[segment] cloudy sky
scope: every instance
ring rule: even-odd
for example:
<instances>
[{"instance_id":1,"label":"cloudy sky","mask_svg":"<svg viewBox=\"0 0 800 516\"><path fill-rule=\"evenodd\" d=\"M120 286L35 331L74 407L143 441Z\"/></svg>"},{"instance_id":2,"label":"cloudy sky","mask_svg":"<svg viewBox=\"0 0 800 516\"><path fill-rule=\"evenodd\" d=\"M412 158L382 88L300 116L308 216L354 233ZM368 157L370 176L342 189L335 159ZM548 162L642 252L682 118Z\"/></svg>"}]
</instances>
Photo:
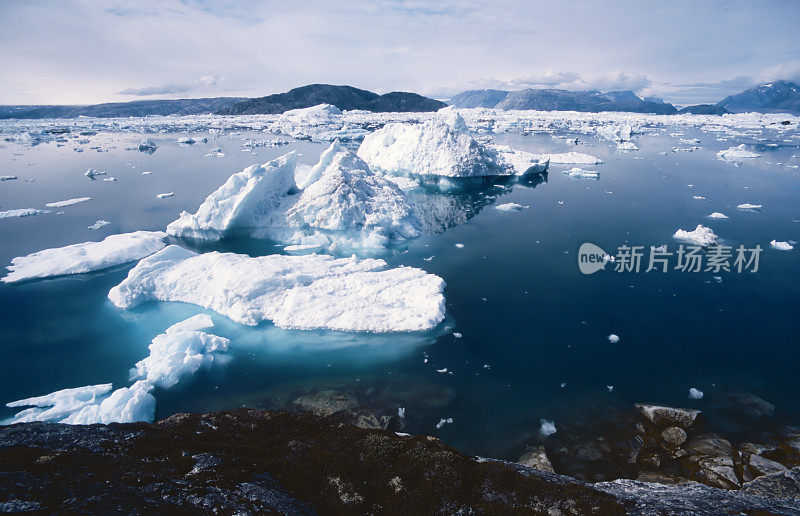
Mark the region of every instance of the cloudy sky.
<instances>
[{"instance_id":1,"label":"cloudy sky","mask_svg":"<svg viewBox=\"0 0 800 516\"><path fill-rule=\"evenodd\" d=\"M643 0L585 1L581 0L472 2L467 0L409 1L351 0L345 3L312 1L119 0L0 0L0 104L73 104L144 99L214 96L261 96L316 82L347 84L379 92L403 90L444 98L463 89L546 87L574 89L630 89L681 104L714 101L757 83L778 79L800 80L800 0L653 1Z\"/></svg>"}]
</instances>

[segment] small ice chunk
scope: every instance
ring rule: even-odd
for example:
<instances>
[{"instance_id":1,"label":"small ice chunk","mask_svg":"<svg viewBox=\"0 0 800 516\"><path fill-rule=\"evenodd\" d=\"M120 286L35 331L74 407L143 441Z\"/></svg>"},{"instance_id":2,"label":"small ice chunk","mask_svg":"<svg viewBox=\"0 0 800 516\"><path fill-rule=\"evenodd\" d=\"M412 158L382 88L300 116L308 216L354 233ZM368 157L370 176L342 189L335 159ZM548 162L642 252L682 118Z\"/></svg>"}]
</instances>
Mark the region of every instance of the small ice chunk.
<instances>
[{"instance_id":1,"label":"small ice chunk","mask_svg":"<svg viewBox=\"0 0 800 516\"><path fill-rule=\"evenodd\" d=\"M703 196L702 196L695 195L691 197L696 200L704 200L707 199Z\"/></svg>"},{"instance_id":2,"label":"small ice chunk","mask_svg":"<svg viewBox=\"0 0 800 516\"><path fill-rule=\"evenodd\" d=\"M688 231L680 229L672 236L676 239L702 246L709 246L717 243L718 237L711 229L700 224L692 231Z\"/></svg>"},{"instance_id":3,"label":"small ice chunk","mask_svg":"<svg viewBox=\"0 0 800 516\"><path fill-rule=\"evenodd\" d=\"M458 339L463 337L463 335L461 333L457 332L453 332L453 336Z\"/></svg>"},{"instance_id":4,"label":"small ice chunk","mask_svg":"<svg viewBox=\"0 0 800 516\"><path fill-rule=\"evenodd\" d=\"M563 174L565 174L574 179L599 179L600 173L596 171L587 170L577 167L575 167L569 170L562 171Z\"/></svg>"},{"instance_id":5,"label":"small ice chunk","mask_svg":"<svg viewBox=\"0 0 800 516\"><path fill-rule=\"evenodd\" d=\"M88 227L89 230L95 230L100 229L100 228L110 224L111 223L105 220L101 219L89 226Z\"/></svg>"},{"instance_id":6,"label":"small ice chunk","mask_svg":"<svg viewBox=\"0 0 800 516\"><path fill-rule=\"evenodd\" d=\"M506 203L495 206L496 210L508 212L513 211L520 211L530 207L526 205L521 205L516 203L510 202L512 203Z\"/></svg>"},{"instance_id":7,"label":"small ice chunk","mask_svg":"<svg viewBox=\"0 0 800 516\"><path fill-rule=\"evenodd\" d=\"M545 419L540 419L540 434L545 438L556 433L557 430L553 421Z\"/></svg>"},{"instance_id":8,"label":"small ice chunk","mask_svg":"<svg viewBox=\"0 0 800 516\"><path fill-rule=\"evenodd\" d=\"M19 178L15 175L0 175L0 182L15 180Z\"/></svg>"},{"instance_id":9,"label":"small ice chunk","mask_svg":"<svg viewBox=\"0 0 800 516\"><path fill-rule=\"evenodd\" d=\"M95 180L96 176L105 175L106 175L106 171L101 171L90 168L84 173L85 177L86 177L92 180Z\"/></svg>"},{"instance_id":10,"label":"small ice chunk","mask_svg":"<svg viewBox=\"0 0 800 516\"><path fill-rule=\"evenodd\" d=\"M689 398L691 399L695 399L695 400L703 398L704 394L702 391L693 387L689 389Z\"/></svg>"},{"instance_id":11,"label":"small ice chunk","mask_svg":"<svg viewBox=\"0 0 800 516\"><path fill-rule=\"evenodd\" d=\"M614 334L610 334L607 338L610 343L616 343L618 342L620 338L618 335Z\"/></svg>"},{"instance_id":12,"label":"small ice chunk","mask_svg":"<svg viewBox=\"0 0 800 516\"><path fill-rule=\"evenodd\" d=\"M583 164L592 165L604 163L604 160L588 154L576 152L548 154L539 155L540 159L544 159L548 160L550 164Z\"/></svg>"},{"instance_id":13,"label":"small ice chunk","mask_svg":"<svg viewBox=\"0 0 800 516\"><path fill-rule=\"evenodd\" d=\"M456 243L455 246L456 247L460 249L464 248L465 246L465 244L461 243Z\"/></svg>"},{"instance_id":14,"label":"small ice chunk","mask_svg":"<svg viewBox=\"0 0 800 516\"><path fill-rule=\"evenodd\" d=\"M744 211L760 211L763 207L762 205L746 203L744 203L737 206L737 209Z\"/></svg>"},{"instance_id":15,"label":"small ice chunk","mask_svg":"<svg viewBox=\"0 0 800 516\"><path fill-rule=\"evenodd\" d=\"M144 171L140 174L143 175L151 175L152 173L152 171Z\"/></svg>"},{"instance_id":16,"label":"small ice chunk","mask_svg":"<svg viewBox=\"0 0 800 516\"><path fill-rule=\"evenodd\" d=\"M156 195L157 198L162 199L172 197L174 196L174 192L168 192L164 193L160 193Z\"/></svg>"},{"instance_id":17,"label":"small ice chunk","mask_svg":"<svg viewBox=\"0 0 800 516\"><path fill-rule=\"evenodd\" d=\"M608 392L612 392L614 390L614 386L612 385L608 385L606 386L608 391Z\"/></svg>"},{"instance_id":18,"label":"small ice chunk","mask_svg":"<svg viewBox=\"0 0 800 516\"><path fill-rule=\"evenodd\" d=\"M6 283L71 274L84 273L99 270L137 260L163 249L166 244L162 241L166 236L164 232L146 231L139 231L131 233L111 235L99 242L86 242L58 248L47 249L24 256L14 258L8 268L11 272L0 280Z\"/></svg>"},{"instance_id":19,"label":"small ice chunk","mask_svg":"<svg viewBox=\"0 0 800 516\"><path fill-rule=\"evenodd\" d=\"M436 428L439 429L443 428L445 424L452 424L453 422L453 418L443 418L436 424Z\"/></svg>"},{"instance_id":20,"label":"small ice chunk","mask_svg":"<svg viewBox=\"0 0 800 516\"><path fill-rule=\"evenodd\" d=\"M629 142L622 142L617 144L617 150L627 152L634 151L638 150L638 146L636 146L633 142L627 141Z\"/></svg>"},{"instance_id":21,"label":"small ice chunk","mask_svg":"<svg viewBox=\"0 0 800 516\"><path fill-rule=\"evenodd\" d=\"M715 212L711 214L707 217L714 219L727 219L730 218L726 215L722 213L718 212Z\"/></svg>"},{"instance_id":22,"label":"small ice chunk","mask_svg":"<svg viewBox=\"0 0 800 516\"><path fill-rule=\"evenodd\" d=\"M449 372L448 368L443 368L441 369L437 369L436 372L438 373L445 374Z\"/></svg>"},{"instance_id":23,"label":"small ice chunk","mask_svg":"<svg viewBox=\"0 0 800 516\"><path fill-rule=\"evenodd\" d=\"M405 410L407 410L403 407L398 407L398 416L400 419L404 419L405 417Z\"/></svg>"},{"instance_id":24,"label":"small ice chunk","mask_svg":"<svg viewBox=\"0 0 800 516\"><path fill-rule=\"evenodd\" d=\"M793 249L793 245L788 242L782 241L772 240L770 243L771 247L778 250L786 251L790 251Z\"/></svg>"},{"instance_id":25,"label":"small ice chunk","mask_svg":"<svg viewBox=\"0 0 800 516\"><path fill-rule=\"evenodd\" d=\"M91 200L91 197L82 197L80 198L76 198L60 201L48 203L44 206L48 207L57 208L69 206Z\"/></svg>"},{"instance_id":26,"label":"small ice chunk","mask_svg":"<svg viewBox=\"0 0 800 516\"><path fill-rule=\"evenodd\" d=\"M158 147L156 143L150 139L144 137L140 142L137 148L140 151L150 153L154 152Z\"/></svg>"}]
</instances>

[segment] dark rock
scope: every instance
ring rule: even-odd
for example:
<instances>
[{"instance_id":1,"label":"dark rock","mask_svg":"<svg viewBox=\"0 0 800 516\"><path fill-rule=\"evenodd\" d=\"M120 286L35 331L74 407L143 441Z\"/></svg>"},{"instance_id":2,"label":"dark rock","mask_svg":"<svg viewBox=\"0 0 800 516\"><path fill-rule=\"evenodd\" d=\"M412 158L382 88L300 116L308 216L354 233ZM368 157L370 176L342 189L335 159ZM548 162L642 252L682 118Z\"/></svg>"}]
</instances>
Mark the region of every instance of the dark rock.
<instances>
[{"instance_id":1,"label":"dark rock","mask_svg":"<svg viewBox=\"0 0 800 516\"><path fill-rule=\"evenodd\" d=\"M600 112L611 111L668 114L673 114L678 112L673 105L660 102L645 101L629 91L620 91L603 93L594 91L584 92L579 92L556 89L526 89L526 90L510 92L504 99L495 106L496 109L517 110L533 109L538 110L560 110L590 112Z\"/></svg>"},{"instance_id":2,"label":"dark rock","mask_svg":"<svg viewBox=\"0 0 800 516\"><path fill-rule=\"evenodd\" d=\"M731 112L721 106L709 104L701 104L697 105L688 106L679 110L677 113L680 114L684 114L689 113L689 114L712 115L721 115L730 113Z\"/></svg>"},{"instance_id":3,"label":"dark rock","mask_svg":"<svg viewBox=\"0 0 800 516\"><path fill-rule=\"evenodd\" d=\"M542 471L554 472L553 467L548 457L544 446L538 446L531 450L530 450L524 454L518 459L518 463L530 468Z\"/></svg>"},{"instance_id":4,"label":"dark rock","mask_svg":"<svg viewBox=\"0 0 800 516\"><path fill-rule=\"evenodd\" d=\"M205 114L213 113L244 99L239 97L220 97L214 98L166 100L148 100L80 106L35 105L23 106L0 106L0 119L74 118L80 116L103 117L138 117L154 115L182 115Z\"/></svg>"},{"instance_id":5,"label":"dark rock","mask_svg":"<svg viewBox=\"0 0 800 516\"><path fill-rule=\"evenodd\" d=\"M693 425L697 417L702 412L698 410L668 407L655 405L637 404L636 407L641 414L648 422L657 426L677 426L683 428L687 428Z\"/></svg>"},{"instance_id":6,"label":"dark rock","mask_svg":"<svg viewBox=\"0 0 800 516\"><path fill-rule=\"evenodd\" d=\"M672 426L667 428L661 432L661 437L664 443L668 447L675 447L679 446L685 442L687 438L687 432L681 428Z\"/></svg>"},{"instance_id":7,"label":"dark rock","mask_svg":"<svg viewBox=\"0 0 800 516\"><path fill-rule=\"evenodd\" d=\"M729 96L722 100L717 105L725 108L732 112L747 112L751 111L762 112L800 112L800 87L795 83L787 81L774 81L774 82L749 89L738 94Z\"/></svg>"},{"instance_id":8,"label":"dark rock","mask_svg":"<svg viewBox=\"0 0 800 516\"><path fill-rule=\"evenodd\" d=\"M333 390L325 390L302 396L293 401L293 404L297 409L310 412L316 415L325 417L340 411L351 409L358 406L358 402L352 395Z\"/></svg>"},{"instance_id":9,"label":"dark rock","mask_svg":"<svg viewBox=\"0 0 800 516\"><path fill-rule=\"evenodd\" d=\"M454 96L446 102L447 104L458 108L476 108L480 107L487 108L493 108L507 97L509 93L508 91L487 89L488 90L471 90L462 92Z\"/></svg>"}]
</instances>

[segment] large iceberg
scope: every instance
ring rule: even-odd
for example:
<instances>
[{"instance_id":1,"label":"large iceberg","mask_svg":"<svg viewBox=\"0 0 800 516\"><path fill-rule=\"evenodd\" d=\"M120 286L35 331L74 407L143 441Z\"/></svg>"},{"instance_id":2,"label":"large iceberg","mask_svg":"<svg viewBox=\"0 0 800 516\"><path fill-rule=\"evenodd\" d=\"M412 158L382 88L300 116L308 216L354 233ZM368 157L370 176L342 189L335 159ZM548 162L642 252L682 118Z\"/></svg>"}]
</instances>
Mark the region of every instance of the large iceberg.
<instances>
[{"instance_id":1,"label":"large iceberg","mask_svg":"<svg viewBox=\"0 0 800 516\"><path fill-rule=\"evenodd\" d=\"M757 158L761 156L760 154L754 152L748 151L745 144L739 144L741 145L731 147L727 149L717 152L717 158L723 161L734 162L743 159L748 159Z\"/></svg>"},{"instance_id":2,"label":"large iceberg","mask_svg":"<svg viewBox=\"0 0 800 516\"><path fill-rule=\"evenodd\" d=\"M103 269L141 259L165 247L164 238L168 235L158 231L138 231L130 233L112 235L99 242L86 242L58 248L47 249L24 256L14 258L8 268L11 272L1 280L8 283L47 277L90 272Z\"/></svg>"},{"instance_id":3,"label":"large iceberg","mask_svg":"<svg viewBox=\"0 0 800 516\"><path fill-rule=\"evenodd\" d=\"M284 197L295 189L294 174L297 158L296 152L291 152L262 165L253 165L229 177L223 185L205 199L194 215L183 211L178 219L167 226L167 233L174 236L215 240L229 235L232 230L257 227L263 223L262 219L274 213Z\"/></svg>"},{"instance_id":4,"label":"large iceberg","mask_svg":"<svg viewBox=\"0 0 800 516\"><path fill-rule=\"evenodd\" d=\"M695 244L701 246L709 246L717 243L718 237L713 231L713 230L700 224L698 224L694 231L690 231L679 229L673 236L673 238Z\"/></svg>"},{"instance_id":5,"label":"large iceberg","mask_svg":"<svg viewBox=\"0 0 800 516\"><path fill-rule=\"evenodd\" d=\"M358 150L358 156L365 160L372 169L399 175L411 175L461 177L512 175L513 171L501 161L497 152L481 144L473 139L465 122L458 113L451 112L446 120L440 117L418 124L391 123L365 137Z\"/></svg>"},{"instance_id":6,"label":"large iceberg","mask_svg":"<svg viewBox=\"0 0 800 516\"><path fill-rule=\"evenodd\" d=\"M209 196L194 214L181 213L180 218L169 225L166 231L171 235L198 239L213 240L235 235L243 235L280 241L294 249L308 249L347 252L366 250L380 250L390 243L415 238L420 234L421 222L417 219L406 195L396 183L372 172L363 160L335 141L322 155L318 163L303 174L296 175L296 153L290 153L261 166L252 166L230 177L223 186ZM294 177L300 178L304 190L298 191Z\"/></svg>"},{"instance_id":7,"label":"large iceberg","mask_svg":"<svg viewBox=\"0 0 800 516\"><path fill-rule=\"evenodd\" d=\"M186 302L206 307L243 324L255 325L264 320L272 320L277 327L299 329L325 328L334 330L384 332L428 330L444 319L444 281L439 277L413 267L387 268L385 261L376 259L338 258L316 254L300 256L275 255L255 257L231 253L212 252L200 254L172 245L141 261L129 272L128 277L110 291L108 297L119 308L130 308L150 300Z\"/></svg>"}]
</instances>

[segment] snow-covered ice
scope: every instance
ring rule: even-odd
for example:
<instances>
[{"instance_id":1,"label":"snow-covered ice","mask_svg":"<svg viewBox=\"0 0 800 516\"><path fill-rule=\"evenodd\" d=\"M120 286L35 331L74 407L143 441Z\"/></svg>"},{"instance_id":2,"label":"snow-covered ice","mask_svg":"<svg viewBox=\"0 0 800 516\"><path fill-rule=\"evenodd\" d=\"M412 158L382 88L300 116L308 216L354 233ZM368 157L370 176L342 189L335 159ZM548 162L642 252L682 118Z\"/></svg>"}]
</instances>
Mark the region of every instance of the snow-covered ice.
<instances>
[{"instance_id":1,"label":"snow-covered ice","mask_svg":"<svg viewBox=\"0 0 800 516\"><path fill-rule=\"evenodd\" d=\"M139 151L150 153L154 152L159 147L155 142L147 138L143 138L140 142L137 147Z\"/></svg>"},{"instance_id":2,"label":"snow-covered ice","mask_svg":"<svg viewBox=\"0 0 800 516\"><path fill-rule=\"evenodd\" d=\"M445 424L452 424L454 420L452 419L454 418L441 418L439 422L436 424L436 428L439 429L443 428Z\"/></svg>"},{"instance_id":3,"label":"snow-covered ice","mask_svg":"<svg viewBox=\"0 0 800 516\"><path fill-rule=\"evenodd\" d=\"M577 179L599 179L600 173L597 171L586 170L578 167L573 168L568 170L564 170L562 173L567 175L572 178Z\"/></svg>"},{"instance_id":4,"label":"snow-covered ice","mask_svg":"<svg viewBox=\"0 0 800 516\"><path fill-rule=\"evenodd\" d=\"M616 343L618 342L620 338L618 335L614 334L610 334L608 337L608 341L611 343Z\"/></svg>"},{"instance_id":5,"label":"snow-covered ice","mask_svg":"<svg viewBox=\"0 0 800 516\"><path fill-rule=\"evenodd\" d=\"M793 250L793 246L791 243L783 241L772 240L770 243L770 246L775 249L785 251L789 251Z\"/></svg>"},{"instance_id":6,"label":"snow-covered ice","mask_svg":"<svg viewBox=\"0 0 800 516\"><path fill-rule=\"evenodd\" d=\"M680 228L673 236L675 239L684 241L701 246L709 246L717 243L718 237L711 229L700 224L692 231L687 231Z\"/></svg>"},{"instance_id":7,"label":"snow-covered ice","mask_svg":"<svg viewBox=\"0 0 800 516\"><path fill-rule=\"evenodd\" d=\"M99 220L98 220L93 224L87 227L87 229L92 230L97 230L105 226L110 224L110 222L102 219L101 219Z\"/></svg>"},{"instance_id":8,"label":"snow-covered ice","mask_svg":"<svg viewBox=\"0 0 800 516\"><path fill-rule=\"evenodd\" d=\"M558 431L557 430L553 421L544 419L540 419L540 434L544 437L548 437L554 434Z\"/></svg>"},{"instance_id":9,"label":"snow-covered ice","mask_svg":"<svg viewBox=\"0 0 800 516\"><path fill-rule=\"evenodd\" d=\"M41 214L49 212L46 210L42 210L30 208L25 208L21 209L15 209L0 211L0 219L13 218L18 218L32 216Z\"/></svg>"},{"instance_id":10,"label":"snow-covered ice","mask_svg":"<svg viewBox=\"0 0 800 516\"><path fill-rule=\"evenodd\" d=\"M761 156L760 154L754 152L748 151L745 144L740 144L740 145L731 147L727 149L717 152L717 157L723 161L738 161L742 159L746 159L757 158Z\"/></svg>"},{"instance_id":11,"label":"snow-covered ice","mask_svg":"<svg viewBox=\"0 0 800 516\"><path fill-rule=\"evenodd\" d=\"M255 257L231 253L212 252L200 254L172 245L140 261L120 284L111 289L108 297L119 308L129 308L150 300L187 302L205 307L243 324L255 325L264 320L272 320L275 325L283 328L304 329L324 328L347 331L392 332L426 330L434 327L444 319L444 281L439 277L411 267L388 268L382 259L340 258L315 254L298 256L278 255Z\"/></svg>"},{"instance_id":12,"label":"snow-covered ice","mask_svg":"<svg viewBox=\"0 0 800 516\"><path fill-rule=\"evenodd\" d=\"M513 211L520 211L529 207L530 206L522 205L516 203L510 202L512 203L506 203L495 206L496 210L508 212Z\"/></svg>"},{"instance_id":13,"label":"snow-covered ice","mask_svg":"<svg viewBox=\"0 0 800 516\"><path fill-rule=\"evenodd\" d=\"M746 203L744 203L737 206L737 209L744 211L760 211L763 207L762 205L756 204Z\"/></svg>"},{"instance_id":14,"label":"snow-covered ice","mask_svg":"<svg viewBox=\"0 0 800 516\"><path fill-rule=\"evenodd\" d=\"M704 394L702 391L693 387L689 389L689 398L691 399L695 399L695 400L703 398Z\"/></svg>"},{"instance_id":15,"label":"snow-covered ice","mask_svg":"<svg viewBox=\"0 0 800 516\"><path fill-rule=\"evenodd\" d=\"M8 268L11 272L1 279L6 283L71 274L84 273L99 270L137 260L149 255L165 247L163 240L166 236L164 232L148 231L138 231L130 233L111 235L99 242L86 242L58 248L47 249L24 256L13 258Z\"/></svg>"},{"instance_id":16,"label":"snow-covered ice","mask_svg":"<svg viewBox=\"0 0 800 516\"><path fill-rule=\"evenodd\" d=\"M80 198L76 198L70 199L48 203L44 206L48 207L55 208L65 207L84 202L91 200L91 197L82 197Z\"/></svg>"},{"instance_id":17,"label":"snow-covered ice","mask_svg":"<svg viewBox=\"0 0 800 516\"><path fill-rule=\"evenodd\" d=\"M726 215L722 213L718 212L715 212L711 214L707 217L714 219L727 219L730 218Z\"/></svg>"},{"instance_id":18,"label":"snow-covered ice","mask_svg":"<svg viewBox=\"0 0 800 516\"><path fill-rule=\"evenodd\" d=\"M157 198L162 199L168 198L174 196L174 192L167 192L163 193L160 193L156 195Z\"/></svg>"}]
</instances>

